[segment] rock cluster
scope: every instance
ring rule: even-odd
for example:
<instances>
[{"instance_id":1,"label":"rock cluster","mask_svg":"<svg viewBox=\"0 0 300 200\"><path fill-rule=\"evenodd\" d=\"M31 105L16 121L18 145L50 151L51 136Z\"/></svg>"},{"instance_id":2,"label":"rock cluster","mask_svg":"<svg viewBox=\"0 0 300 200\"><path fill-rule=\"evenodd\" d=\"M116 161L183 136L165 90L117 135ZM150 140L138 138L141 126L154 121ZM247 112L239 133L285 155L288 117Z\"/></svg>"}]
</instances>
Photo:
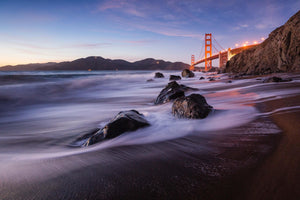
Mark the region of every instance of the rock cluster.
<instances>
[{"instance_id":1,"label":"rock cluster","mask_svg":"<svg viewBox=\"0 0 300 200\"><path fill-rule=\"evenodd\" d=\"M225 72L240 73L250 75L255 74L259 75L280 72L296 72L300 71L300 10L295 15L290 18L284 25L276 29L270 33L268 38L262 43L254 47L244 51L238 54L233 57L227 62Z\"/></svg>"}]
</instances>

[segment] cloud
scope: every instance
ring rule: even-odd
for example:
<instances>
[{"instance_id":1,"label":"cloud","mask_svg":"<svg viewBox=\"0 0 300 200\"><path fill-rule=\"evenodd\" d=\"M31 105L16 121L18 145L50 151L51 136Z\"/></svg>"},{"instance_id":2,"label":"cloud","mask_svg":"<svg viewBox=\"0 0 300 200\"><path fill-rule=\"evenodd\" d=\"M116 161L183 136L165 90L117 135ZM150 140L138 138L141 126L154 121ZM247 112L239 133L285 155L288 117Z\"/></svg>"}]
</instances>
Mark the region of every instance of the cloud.
<instances>
[{"instance_id":1,"label":"cloud","mask_svg":"<svg viewBox=\"0 0 300 200\"><path fill-rule=\"evenodd\" d=\"M144 17L146 16L145 13L140 11L142 9L144 9L144 7L137 6L135 5L139 2L124 0L109 0L111 1L106 1L98 5L98 11L105 11L114 10L118 10L118 12L125 13L132 16L140 17Z\"/></svg>"},{"instance_id":2,"label":"cloud","mask_svg":"<svg viewBox=\"0 0 300 200\"><path fill-rule=\"evenodd\" d=\"M16 45L23 48L22 49L26 48L29 52L28 48L29 49L34 50L56 50L61 49L78 48L86 49L91 48L100 48L112 45L112 43L87 43L73 44L67 45L51 46L46 46L33 44L21 42L12 42Z\"/></svg>"}]
</instances>

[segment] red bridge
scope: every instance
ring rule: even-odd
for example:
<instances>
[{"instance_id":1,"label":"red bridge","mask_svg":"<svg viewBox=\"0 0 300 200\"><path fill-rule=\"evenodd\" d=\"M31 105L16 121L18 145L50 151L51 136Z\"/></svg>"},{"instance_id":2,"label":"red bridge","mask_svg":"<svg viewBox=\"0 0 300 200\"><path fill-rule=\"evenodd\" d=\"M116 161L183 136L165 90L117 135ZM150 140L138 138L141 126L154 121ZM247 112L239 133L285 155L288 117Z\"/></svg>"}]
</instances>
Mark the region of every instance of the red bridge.
<instances>
[{"instance_id":1,"label":"red bridge","mask_svg":"<svg viewBox=\"0 0 300 200\"><path fill-rule=\"evenodd\" d=\"M229 48L225 50L221 51L218 51L216 47L212 45L212 35L210 32L209 34L205 34L205 53L204 58L201 59L197 61L195 61L195 57L193 54L191 57L191 63L190 70L195 70L195 65L205 62L205 71L207 71L211 69L212 65L212 60L217 59L219 59L219 67L225 67L226 64L228 60L229 60L235 55L245 50L255 46L258 45L257 42L253 42L255 43L251 45L248 45L248 42L243 45L244 46L234 48L234 49ZM217 52L219 52L212 55L212 46ZM216 40L214 41L223 49L218 43Z\"/></svg>"}]
</instances>

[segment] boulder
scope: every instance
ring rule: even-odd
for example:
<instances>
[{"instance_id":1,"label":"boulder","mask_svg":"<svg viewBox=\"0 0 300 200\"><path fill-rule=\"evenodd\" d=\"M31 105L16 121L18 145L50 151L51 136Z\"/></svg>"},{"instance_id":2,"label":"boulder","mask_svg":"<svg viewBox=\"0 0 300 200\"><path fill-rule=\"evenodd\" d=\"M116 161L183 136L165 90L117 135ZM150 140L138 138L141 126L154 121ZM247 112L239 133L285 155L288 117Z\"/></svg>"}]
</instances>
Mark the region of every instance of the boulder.
<instances>
[{"instance_id":1,"label":"boulder","mask_svg":"<svg viewBox=\"0 0 300 200\"><path fill-rule=\"evenodd\" d=\"M199 80L204 80L205 78L204 77L200 77Z\"/></svg>"},{"instance_id":2,"label":"boulder","mask_svg":"<svg viewBox=\"0 0 300 200\"><path fill-rule=\"evenodd\" d=\"M148 79L147 82L153 82L155 80L151 79Z\"/></svg>"},{"instance_id":3,"label":"boulder","mask_svg":"<svg viewBox=\"0 0 300 200\"><path fill-rule=\"evenodd\" d=\"M170 75L169 79L170 81L173 80L181 80L181 77L176 75Z\"/></svg>"},{"instance_id":4,"label":"boulder","mask_svg":"<svg viewBox=\"0 0 300 200\"><path fill-rule=\"evenodd\" d=\"M226 67L226 72L239 73L243 73L247 75L258 75L274 73L281 72L300 72L300 12L299 10L295 15L290 18L284 25L278 28L271 32L266 40L260 44L244 51L234 56L227 62Z\"/></svg>"},{"instance_id":5,"label":"boulder","mask_svg":"<svg viewBox=\"0 0 300 200\"><path fill-rule=\"evenodd\" d=\"M104 140L106 139L110 139L118 136L126 132L130 131L134 131L140 128L150 125L148 121L146 120L142 114L135 110L130 110L128 111L122 111L117 114L109 123L104 126L104 128L98 129L97 129L93 132L84 135L79 138L74 142L74 146L89 146Z\"/></svg>"},{"instance_id":6,"label":"boulder","mask_svg":"<svg viewBox=\"0 0 300 200\"><path fill-rule=\"evenodd\" d=\"M210 76L209 81L215 81L215 80L212 76L211 78Z\"/></svg>"},{"instance_id":7,"label":"boulder","mask_svg":"<svg viewBox=\"0 0 300 200\"><path fill-rule=\"evenodd\" d=\"M184 69L181 74L183 78L184 77L187 78L194 77L195 75L193 72L188 69Z\"/></svg>"},{"instance_id":8,"label":"boulder","mask_svg":"<svg viewBox=\"0 0 300 200\"><path fill-rule=\"evenodd\" d=\"M162 73L158 72L156 72L155 75L154 79L155 78L164 78L164 75Z\"/></svg>"},{"instance_id":9,"label":"boulder","mask_svg":"<svg viewBox=\"0 0 300 200\"><path fill-rule=\"evenodd\" d=\"M292 81L292 79L290 78L283 79L280 77L279 77L273 76L275 77L270 77L265 79L264 81L263 79L263 83L278 82L285 82Z\"/></svg>"},{"instance_id":10,"label":"boulder","mask_svg":"<svg viewBox=\"0 0 300 200\"><path fill-rule=\"evenodd\" d=\"M213 107L208 104L207 104L206 100L202 95L198 94L192 94L186 97L182 97L175 100L172 107L172 114L177 117L181 118L202 119L208 116L208 114L212 111Z\"/></svg>"},{"instance_id":11,"label":"boulder","mask_svg":"<svg viewBox=\"0 0 300 200\"><path fill-rule=\"evenodd\" d=\"M169 82L166 86L160 93L156 99L154 104L161 104L166 103L179 97L185 96L184 92L187 91L194 91L199 89L189 87L184 85L180 85L175 81L171 81L173 82Z\"/></svg>"}]
</instances>

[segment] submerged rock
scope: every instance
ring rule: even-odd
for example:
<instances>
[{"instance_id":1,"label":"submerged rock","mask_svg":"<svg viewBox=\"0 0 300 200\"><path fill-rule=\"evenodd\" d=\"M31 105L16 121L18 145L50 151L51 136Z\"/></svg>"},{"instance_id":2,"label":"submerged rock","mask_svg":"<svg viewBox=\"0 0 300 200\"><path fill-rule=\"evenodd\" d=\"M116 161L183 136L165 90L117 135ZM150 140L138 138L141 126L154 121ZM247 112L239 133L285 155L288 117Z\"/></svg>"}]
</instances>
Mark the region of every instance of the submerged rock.
<instances>
[{"instance_id":1,"label":"submerged rock","mask_svg":"<svg viewBox=\"0 0 300 200\"><path fill-rule=\"evenodd\" d=\"M172 114L177 117L180 118L202 119L206 117L212 111L213 107L208 104L203 96L199 94L192 94L186 97L182 97L175 100L172 107Z\"/></svg>"},{"instance_id":2,"label":"submerged rock","mask_svg":"<svg viewBox=\"0 0 300 200\"><path fill-rule=\"evenodd\" d=\"M169 79L170 81L173 80L181 80L181 77L176 75L170 75Z\"/></svg>"},{"instance_id":3,"label":"submerged rock","mask_svg":"<svg viewBox=\"0 0 300 200\"><path fill-rule=\"evenodd\" d=\"M270 77L264 80L263 79L263 83L278 82L288 82L293 80L291 78L283 79L280 77L273 76L275 77Z\"/></svg>"},{"instance_id":4,"label":"submerged rock","mask_svg":"<svg viewBox=\"0 0 300 200\"><path fill-rule=\"evenodd\" d=\"M155 80L151 79L148 79L147 82L153 82Z\"/></svg>"},{"instance_id":5,"label":"submerged rock","mask_svg":"<svg viewBox=\"0 0 300 200\"><path fill-rule=\"evenodd\" d=\"M158 72L156 72L155 75L154 79L155 78L164 78L164 75L162 73Z\"/></svg>"},{"instance_id":6,"label":"submerged rock","mask_svg":"<svg viewBox=\"0 0 300 200\"><path fill-rule=\"evenodd\" d=\"M182 76L183 77L190 78L195 76L195 74L191 71L188 69L184 69L181 74Z\"/></svg>"},{"instance_id":7,"label":"submerged rock","mask_svg":"<svg viewBox=\"0 0 300 200\"><path fill-rule=\"evenodd\" d=\"M171 81L173 82L169 82L166 86L160 93L156 99L154 104L161 104L166 103L179 97L185 96L184 92L187 91L192 90L194 91L199 89L189 87L184 85L180 85L175 81Z\"/></svg>"},{"instance_id":8,"label":"submerged rock","mask_svg":"<svg viewBox=\"0 0 300 200\"><path fill-rule=\"evenodd\" d=\"M200 77L199 80L204 80L205 78L204 77Z\"/></svg>"},{"instance_id":9,"label":"submerged rock","mask_svg":"<svg viewBox=\"0 0 300 200\"><path fill-rule=\"evenodd\" d=\"M148 121L146 120L142 114L135 110L130 110L128 111L122 111L117 114L108 124L106 124L104 128L95 130L95 131L82 136L82 137L78 138L74 143L75 146L89 146L98 142L108 139L116 137L128 131L134 131L140 128L150 125Z\"/></svg>"}]
</instances>

